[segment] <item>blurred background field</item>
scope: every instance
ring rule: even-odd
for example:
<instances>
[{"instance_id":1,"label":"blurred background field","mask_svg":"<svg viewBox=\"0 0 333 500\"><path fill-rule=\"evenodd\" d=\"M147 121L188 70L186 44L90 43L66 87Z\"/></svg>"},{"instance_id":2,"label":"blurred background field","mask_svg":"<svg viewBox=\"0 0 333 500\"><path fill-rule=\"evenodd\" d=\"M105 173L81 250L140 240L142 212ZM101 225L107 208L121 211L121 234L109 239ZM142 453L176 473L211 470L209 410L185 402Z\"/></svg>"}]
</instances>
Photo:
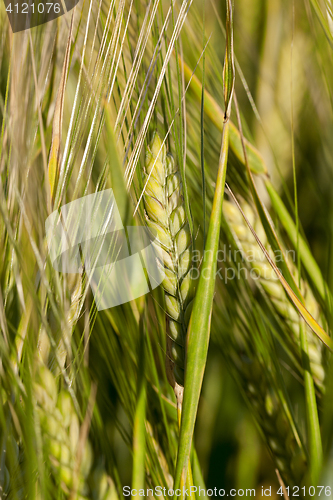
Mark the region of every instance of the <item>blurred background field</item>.
<instances>
[{"instance_id":1,"label":"blurred background field","mask_svg":"<svg viewBox=\"0 0 333 500\"><path fill-rule=\"evenodd\" d=\"M72 13L26 32L12 34L3 2L0 6L0 381L0 480L4 498L82 498L100 499L121 498L123 485L172 485L178 442L178 430L175 399L164 370L166 318L161 288L135 301L98 312L85 274L67 275L53 270L45 240L45 220L51 212L73 200L112 186L119 200L126 201L137 225L145 220L142 196L145 151L156 129L180 166L184 164L195 246L202 253L213 197L221 144L221 132L204 111L176 54L185 62L219 107L223 109L222 73L225 50L225 0L162 1L156 0L81 0ZM330 295L333 291L332 247L333 239L333 164L332 75L333 21L331 0L234 0L234 51L237 71L235 88L245 137L258 152L263 170L254 174L260 195L270 214L283 248L296 250L280 215L272 205L265 180L269 179L311 251L314 260L300 265L305 289L321 325L330 333L332 314ZM195 452L191 459L195 485L205 483L207 488L257 488L257 498L263 485L277 491L280 485L275 471L278 467L286 484L308 485L309 439L306 417L307 408L299 343L286 313L279 312L260 280L244 279L244 273L226 283L221 277L238 262L222 261L216 283L209 352L194 435ZM325 389L314 376L324 455L319 482L332 485L332 394L329 351L316 342L318 364L322 367ZM226 180L240 202L246 201L254 209L245 166L231 147ZM234 229L225 216L221 229L220 249L238 249ZM324 293L309 271L315 261L327 287ZM60 127L55 118L60 95L63 101L63 120ZM59 140L60 150L52 171L52 142ZM292 273L298 282L297 248ZM256 213L258 235L266 234ZM238 129L234 106L231 118ZM250 270L252 265L244 260L241 265ZM295 181L297 196L297 214L295 210ZM308 338L314 335L306 326Z\"/></svg>"}]
</instances>

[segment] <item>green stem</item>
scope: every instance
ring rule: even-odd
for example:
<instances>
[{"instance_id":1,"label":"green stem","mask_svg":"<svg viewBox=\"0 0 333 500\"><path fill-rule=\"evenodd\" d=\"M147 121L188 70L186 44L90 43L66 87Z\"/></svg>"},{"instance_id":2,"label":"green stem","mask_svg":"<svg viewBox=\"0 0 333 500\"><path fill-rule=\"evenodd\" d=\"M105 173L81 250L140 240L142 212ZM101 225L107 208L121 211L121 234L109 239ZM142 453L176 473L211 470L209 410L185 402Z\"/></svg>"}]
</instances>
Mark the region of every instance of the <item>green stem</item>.
<instances>
[{"instance_id":1,"label":"green stem","mask_svg":"<svg viewBox=\"0 0 333 500\"><path fill-rule=\"evenodd\" d=\"M303 322L300 326L300 339L302 354L302 359L304 371L304 380L306 404L308 438L310 461L310 470L309 485L317 486L323 461L323 456L322 443L319 422L318 411L315 393L314 382L311 374L308 347L308 343L305 325Z\"/></svg>"},{"instance_id":2,"label":"green stem","mask_svg":"<svg viewBox=\"0 0 333 500\"><path fill-rule=\"evenodd\" d=\"M132 488L138 490L144 488L145 484L145 463L146 441L145 435L146 401L146 396L145 373L144 369L145 365L145 330L144 326L147 320L146 313L143 313L140 319L140 329L139 352L138 382L137 385L137 401L134 418L133 433L133 461L132 484Z\"/></svg>"},{"instance_id":3,"label":"green stem","mask_svg":"<svg viewBox=\"0 0 333 500\"><path fill-rule=\"evenodd\" d=\"M229 135L229 120L224 123L222 138L222 143L217 180L203 261L200 277L188 330L187 341L187 358L183 406L174 489L179 488L182 474L186 475L199 399L205 367L209 342L211 317L215 284L215 278L217 259L217 253L219 241L224 191L227 166Z\"/></svg>"}]
</instances>

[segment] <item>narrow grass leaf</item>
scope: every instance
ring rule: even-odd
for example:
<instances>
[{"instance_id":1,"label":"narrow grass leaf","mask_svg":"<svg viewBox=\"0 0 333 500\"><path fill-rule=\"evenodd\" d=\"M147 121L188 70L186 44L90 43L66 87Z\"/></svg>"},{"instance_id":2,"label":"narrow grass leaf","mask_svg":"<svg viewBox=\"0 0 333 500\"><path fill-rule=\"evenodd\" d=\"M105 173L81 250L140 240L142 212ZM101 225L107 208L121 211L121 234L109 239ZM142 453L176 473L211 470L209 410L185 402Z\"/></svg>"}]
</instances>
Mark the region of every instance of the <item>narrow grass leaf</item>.
<instances>
[{"instance_id":1,"label":"narrow grass leaf","mask_svg":"<svg viewBox=\"0 0 333 500\"><path fill-rule=\"evenodd\" d=\"M332 47L333 38L332 40L332 35L328 21L326 17L323 13L319 3L318 0L310 0L312 6L324 31L327 38L331 45Z\"/></svg>"},{"instance_id":2,"label":"narrow grass leaf","mask_svg":"<svg viewBox=\"0 0 333 500\"><path fill-rule=\"evenodd\" d=\"M10 84L11 78L10 80L12 58L10 58L9 66L8 71L6 87L5 102L4 100L3 116L1 129L0 150L0 160L2 156L2 151L4 139L4 133L6 120L5 119L5 115L7 111L8 97Z\"/></svg>"},{"instance_id":3,"label":"narrow grass leaf","mask_svg":"<svg viewBox=\"0 0 333 500\"><path fill-rule=\"evenodd\" d=\"M212 211L208 231L206 245L198 288L188 329L187 344L187 359L183 407L175 481L176 488L178 487L182 473L187 467L195 421L206 361L210 332L210 327L215 281L217 254L219 240L222 208L228 152L228 122L226 122L223 131L221 156Z\"/></svg>"},{"instance_id":4,"label":"narrow grass leaf","mask_svg":"<svg viewBox=\"0 0 333 500\"><path fill-rule=\"evenodd\" d=\"M109 160L111 180L111 184L119 212L124 226L129 225L131 219L129 198L124 177L124 173L117 148L115 135L112 123L113 123L109 105L105 109L106 125L108 145Z\"/></svg>"},{"instance_id":5,"label":"narrow grass leaf","mask_svg":"<svg viewBox=\"0 0 333 500\"><path fill-rule=\"evenodd\" d=\"M304 381L307 421L308 439L309 447L310 463L309 484L317 486L319 478L323 461L323 451L317 404L313 379L310 368L308 342L304 324L300 324L300 336L302 355L302 362L304 370Z\"/></svg>"},{"instance_id":6,"label":"narrow grass leaf","mask_svg":"<svg viewBox=\"0 0 333 500\"><path fill-rule=\"evenodd\" d=\"M224 120L224 113L221 108L209 92L205 88L204 93L204 111L207 116L220 132L222 132ZM246 150L250 168L254 174L267 174L267 168L263 159L259 152L250 142L244 139ZM229 142L230 148L242 164L245 165L245 161L240 134L240 133L236 126L229 120ZM188 90L200 103L202 95L202 85L199 79L193 73L189 66L182 60L181 63L183 65L186 84L189 83L189 88Z\"/></svg>"},{"instance_id":7,"label":"narrow grass leaf","mask_svg":"<svg viewBox=\"0 0 333 500\"><path fill-rule=\"evenodd\" d=\"M48 171L50 190L51 200L53 204L59 178L60 168L59 160L60 156L61 137L63 116L64 100L70 56L71 40L73 28L74 13L73 13L70 27L66 49L62 71L61 77L56 100L55 107L52 130L52 140L48 164Z\"/></svg>"},{"instance_id":8,"label":"narrow grass leaf","mask_svg":"<svg viewBox=\"0 0 333 500\"><path fill-rule=\"evenodd\" d=\"M222 142L218 173L206 244L200 277L187 334L186 368L185 377L184 394L175 479L174 490L178 488L181 483L182 477L186 477L197 411L205 368L210 335L210 329L215 283L217 259L217 254L219 243L223 201L227 164L229 141L229 117L234 87L234 75L232 17L232 7L231 2L227 2L227 10L228 16L226 22L230 35L227 41L224 74L229 76L224 82L225 110L225 118L222 135Z\"/></svg>"},{"instance_id":9,"label":"narrow grass leaf","mask_svg":"<svg viewBox=\"0 0 333 500\"><path fill-rule=\"evenodd\" d=\"M302 263L313 283L323 300L326 298L329 291L318 265L313 257L309 248L305 240L299 235L298 248ZM278 215L279 219L288 235L294 247L296 246L296 241L297 237L296 230L296 226L279 195L270 181L267 179L265 182L266 188L271 200L272 205L275 211Z\"/></svg>"},{"instance_id":10,"label":"narrow grass leaf","mask_svg":"<svg viewBox=\"0 0 333 500\"><path fill-rule=\"evenodd\" d=\"M200 157L201 163L202 187L203 209L203 245L205 248L206 228L206 185L205 180L204 157L204 109L205 87L205 13L206 3L204 0L203 5L203 28L202 26L203 34L203 53L202 57L203 61L202 78L201 106L200 126L201 128L201 159ZM183 74L184 72L184 65L183 67Z\"/></svg>"},{"instance_id":11,"label":"narrow grass leaf","mask_svg":"<svg viewBox=\"0 0 333 500\"><path fill-rule=\"evenodd\" d=\"M139 353L138 358L139 362L138 371L137 398L134 420L133 431L133 461L132 484L132 489L141 490L145 485L145 460L146 448L145 429L146 407L146 395L145 372L145 331L147 323L147 317L146 312L140 317L140 326Z\"/></svg>"},{"instance_id":12,"label":"narrow grass leaf","mask_svg":"<svg viewBox=\"0 0 333 500\"><path fill-rule=\"evenodd\" d=\"M233 54L233 13L232 2L231 0L227 0L226 5L227 12L226 13L227 22L226 23L226 48L224 65L223 70L224 92L225 115L224 117L225 121L230 115L232 101L232 97L234 90L235 70Z\"/></svg>"}]
</instances>

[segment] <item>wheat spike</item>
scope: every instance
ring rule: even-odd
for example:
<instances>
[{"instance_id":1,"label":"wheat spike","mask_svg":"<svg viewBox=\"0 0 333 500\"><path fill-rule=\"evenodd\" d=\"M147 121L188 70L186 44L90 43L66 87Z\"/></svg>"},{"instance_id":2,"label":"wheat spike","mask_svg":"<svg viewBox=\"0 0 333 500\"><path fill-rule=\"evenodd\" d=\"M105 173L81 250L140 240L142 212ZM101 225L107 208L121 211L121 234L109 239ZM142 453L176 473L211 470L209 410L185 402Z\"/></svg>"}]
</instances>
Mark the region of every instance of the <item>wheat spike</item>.
<instances>
[{"instance_id":1,"label":"wheat spike","mask_svg":"<svg viewBox=\"0 0 333 500\"><path fill-rule=\"evenodd\" d=\"M278 280L275 273L267 261L264 255L247 225L242 215L235 205L227 201L223 203L224 216L244 257L251 266L258 276L260 284L267 294L275 309L289 327L294 342L299 346L300 341L299 334L300 317L288 300L282 286ZM324 391L325 370L323 365L322 352L323 354L322 343L310 330L306 325L309 350L310 367L316 385L320 392ZM275 256L267 240L266 234L259 218L257 218L251 206L242 200L241 206L244 213L272 258L274 260ZM318 321L320 314L320 309L307 283L301 279L301 292L304 298L306 307L313 317ZM288 260L289 267L293 275L297 276L296 268L293 262Z\"/></svg>"},{"instance_id":2,"label":"wheat spike","mask_svg":"<svg viewBox=\"0 0 333 500\"><path fill-rule=\"evenodd\" d=\"M180 386L184 386L185 348L185 339L194 291L190 272L192 261L192 242L183 202L181 177L176 164L171 154L166 154L166 148L158 134L156 132L146 154L145 167L145 189L144 200L148 226L157 237L155 247L159 260L165 275L162 285L165 291L165 304L167 316L167 371L170 384L174 387L174 381Z\"/></svg>"}]
</instances>

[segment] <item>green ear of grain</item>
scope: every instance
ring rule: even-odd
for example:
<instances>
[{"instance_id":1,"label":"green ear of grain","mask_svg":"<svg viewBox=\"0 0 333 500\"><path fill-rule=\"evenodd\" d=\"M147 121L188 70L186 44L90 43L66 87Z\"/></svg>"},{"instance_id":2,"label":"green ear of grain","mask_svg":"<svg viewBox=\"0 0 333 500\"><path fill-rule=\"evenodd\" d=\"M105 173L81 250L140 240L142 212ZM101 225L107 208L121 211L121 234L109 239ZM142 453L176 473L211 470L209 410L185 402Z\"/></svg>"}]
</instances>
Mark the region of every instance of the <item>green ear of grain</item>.
<instances>
[{"instance_id":1,"label":"green ear of grain","mask_svg":"<svg viewBox=\"0 0 333 500\"><path fill-rule=\"evenodd\" d=\"M275 251L277 250L282 258L280 264L284 272L288 277L288 282L287 280L277 267L263 245L247 219L231 190L230 191L248 226L270 265L274 271L276 275L294 306L307 324L322 342L331 350L333 350L333 341L324 330L311 315L304 305L304 300L294 281L288 266L284 259L283 253L274 230L269 221L261 201L257 193L254 183L251 186L253 190L253 194L259 214L270 244ZM291 287L289 283L293 283L293 288ZM294 289L296 290L297 294L295 293Z\"/></svg>"},{"instance_id":2,"label":"green ear of grain","mask_svg":"<svg viewBox=\"0 0 333 500\"><path fill-rule=\"evenodd\" d=\"M185 211L181 178L178 167L171 155L167 153L165 145L156 132L146 153L145 170L145 188L144 199L147 225L152 231L157 233L157 237L153 244L158 256L158 262L164 275L162 286L165 292L165 310L167 314L167 338L166 361L167 375L170 385L177 391L175 384L182 388L184 383L185 351L185 340L194 288L194 283L191 278L192 248L192 240Z\"/></svg>"},{"instance_id":3,"label":"green ear of grain","mask_svg":"<svg viewBox=\"0 0 333 500\"><path fill-rule=\"evenodd\" d=\"M267 294L273 306L284 322L287 328L287 335L291 335L298 353L300 342L299 336L300 318L288 300L286 296L283 288L277 280L274 272L266 261L265 257L260 250L253 235L247 226L244 219L236 206L225 200L223 207L224 216L231 230L235 237L236 244L252 268L258 272L258 281ZM309 358L312 373L320 394L324 389L325 371L322 358L322 342L307 329L309 346ZM267 238L262 225L260 219L256 217L253 208L243 200L239 203L261 241L274 260L275 258L267 242ZM320 309L307 283L301 280L300 285L306 307L317 321L320 317ZM297 276L297 271L292 261L289 264L293 275Z\"/></svg>"},{"instance_id":4,"label":"green ear of grain","mask_svg":"<svg viewBox=\"0 0 333 500\"><path fill-rule=\"evenodd\" d=\"M64 493L68 493L71 489L76 487L81 488L86 484L93 460L93 451L90 442L82 437L80 423L71 395L67 389L58 390L57 380L48 368L37 360L37 371L33 386L34 397L37 403L34 412L34 417L39 422L43 445L44 456L48 458L48 466L55 480L59 482ZM80 446L82 447L80 456Z\"/></svg>"}]
</instances>

